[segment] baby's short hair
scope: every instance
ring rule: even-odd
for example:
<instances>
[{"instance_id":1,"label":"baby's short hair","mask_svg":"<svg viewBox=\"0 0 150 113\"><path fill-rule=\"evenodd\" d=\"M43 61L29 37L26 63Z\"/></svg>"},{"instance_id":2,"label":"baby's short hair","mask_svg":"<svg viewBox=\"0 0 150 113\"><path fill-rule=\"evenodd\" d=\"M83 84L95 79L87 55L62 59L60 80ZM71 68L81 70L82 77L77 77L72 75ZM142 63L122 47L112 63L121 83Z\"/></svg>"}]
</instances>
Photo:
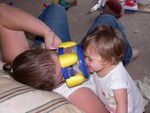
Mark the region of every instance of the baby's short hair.
<instances>
[{"instance_id":1,"label":"baby's short hair","mask_svg":"<svg viewBox=\"0 0 150 113\"><path fill-rule=\"evenodd\" d=\"M103 25L96 27L92 32L85 37L84 37L82 41L82 45L83 53L85 53L88 47L92 48L93 52L100 55L104 60L112 62L112 64L116 64L120 61L122 61L124 56L124 52L125 46L124 41L120 32L112 26L110 25Z\"/></svg>"}]
</instances>

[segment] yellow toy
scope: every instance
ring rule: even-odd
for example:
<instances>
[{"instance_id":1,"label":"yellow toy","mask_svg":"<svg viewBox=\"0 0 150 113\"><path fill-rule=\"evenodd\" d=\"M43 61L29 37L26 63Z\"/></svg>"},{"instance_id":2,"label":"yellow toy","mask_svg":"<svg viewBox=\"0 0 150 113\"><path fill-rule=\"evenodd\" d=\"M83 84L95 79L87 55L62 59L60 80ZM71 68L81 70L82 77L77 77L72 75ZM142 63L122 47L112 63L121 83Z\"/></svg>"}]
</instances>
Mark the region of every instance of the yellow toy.
<instances>
[{"instance_id":1,"label":"yellow toy","mask_svg":"<svg viewBox=\"0 0 150 113\"><path fill-rule=\"evenodd\" d=\"M63 74L65 79L66 79L66 85L67 83L68 87L73 87L81 84L86 80L84 79L89 77L89 76L88 72L86 68L85 61L84 63L84 58L82 52L81 45L77 45L75 42L63 42L65 43L61 43L58 50L60 64L61 64ZM66 48L68 48L72 51L69 53L64 53L64 49Z\"/></svg>"}]
</instances>

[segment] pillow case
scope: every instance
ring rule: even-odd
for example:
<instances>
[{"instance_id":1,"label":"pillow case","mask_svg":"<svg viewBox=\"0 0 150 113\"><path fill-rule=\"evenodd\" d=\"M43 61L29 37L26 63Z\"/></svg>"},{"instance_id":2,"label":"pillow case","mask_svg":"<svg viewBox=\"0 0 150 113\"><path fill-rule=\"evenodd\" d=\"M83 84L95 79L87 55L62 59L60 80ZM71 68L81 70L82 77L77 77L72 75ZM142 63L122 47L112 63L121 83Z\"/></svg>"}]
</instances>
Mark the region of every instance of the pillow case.
<instances>
[{"instance_id":1,"label":"pillow case","mask_svg":"<svg viewBox=\"0 0 150 113\"><path fill-rule=\"evenodd\" d=\"M61 95L57 93L53 92L46 91L40 90L35 89L28 86L20 83L16 81L8 75L4 73L1 73L0 76L0 113L85 113L83 112L77 108L72 104L65 98Z\"/></svg>"}]
</instances>

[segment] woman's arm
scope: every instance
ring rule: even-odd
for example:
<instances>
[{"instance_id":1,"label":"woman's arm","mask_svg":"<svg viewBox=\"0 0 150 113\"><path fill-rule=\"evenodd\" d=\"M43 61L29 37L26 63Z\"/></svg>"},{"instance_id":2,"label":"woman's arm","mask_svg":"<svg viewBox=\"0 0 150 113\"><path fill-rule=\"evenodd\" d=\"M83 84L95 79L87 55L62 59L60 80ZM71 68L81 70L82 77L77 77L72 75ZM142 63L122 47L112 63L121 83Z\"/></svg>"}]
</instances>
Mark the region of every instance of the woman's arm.
<instances>
[{"instance_id":1,"label":"woman's arm","mask_svg":"<svg viewBox=\"0 0 150 113\"><path fill-rule=\"evenodd\" d=\"M12 30L19 31L24 31L32 33L36 35L41 36L45 38L45 40L46 44L45 42L47 48L51 48L51 49L55 48L59 47L58 46L61 42L61 41L58 36L55 35L48 26L38 19L31 15L21 10L11 6L9 6L3 3L1 3L0 6L0 24L5 27Z\"/></svg>"},{"instance_id":2,"label":"woman's arm","mask_svg":"<svg viewBox=\"0 0 150 113\"><path fill-rule=\"evenodd\" d=\"M79 89L72 93L68 98L72 103L80 109L86 112L87 113L109 113L107 109L106 109L104 105L98 98L93 91L88 88L83 87Z\"/></svg>"}]
</instances>

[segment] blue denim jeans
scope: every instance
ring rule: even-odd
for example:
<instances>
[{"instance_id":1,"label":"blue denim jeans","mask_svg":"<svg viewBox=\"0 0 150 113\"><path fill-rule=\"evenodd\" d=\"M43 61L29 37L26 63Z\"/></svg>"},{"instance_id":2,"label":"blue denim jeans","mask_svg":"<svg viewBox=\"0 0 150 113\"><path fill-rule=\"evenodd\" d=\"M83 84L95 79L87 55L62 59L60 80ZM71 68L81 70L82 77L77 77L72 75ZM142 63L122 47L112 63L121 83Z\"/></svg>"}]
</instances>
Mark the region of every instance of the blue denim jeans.
<instances>
[{"instance_id":1,"label":"blue denim jeans","mask_svg":"<svg viewBox=\"0 0 150 113\"><path fill-rule=\"evenodd\" d=\"M58 4L53 4L47 7L46 7L42 13L39 18L41 20L48 25L55 34L58 35L63 42L68 41L72 40L71 39L69 31L68 22L66 13L65 8ZM122 33L125 43L125 56L123 62L124 66L125 65L129 63L132 56L132 50L127 38L127 37L124 31L124 27L112 16L108 14L101 14L103 15L99 15L95 20L93 24L88 31L86 35L88 35L94 28L103 24L106 24L114 26L117 29ZM37 36L36 41L43 41L43 38L38 37Z\"/></svg>"},{"instance_id":2,"label":"blue denim jeans","mask_svg":"<svg viewBox=\"0 0 150 113\"><path fill-rule=\"evenodd\" d=\"M40 16L39 19L49 26L54 33L64 42L67 41L71 41L71 39L69 31L68 22L66 13L65 8L58 4L54 4L47 6L43 11ZM43 38L39 37L36 37L36 40L43 41Z\"/></svg>"}]
</instances>

